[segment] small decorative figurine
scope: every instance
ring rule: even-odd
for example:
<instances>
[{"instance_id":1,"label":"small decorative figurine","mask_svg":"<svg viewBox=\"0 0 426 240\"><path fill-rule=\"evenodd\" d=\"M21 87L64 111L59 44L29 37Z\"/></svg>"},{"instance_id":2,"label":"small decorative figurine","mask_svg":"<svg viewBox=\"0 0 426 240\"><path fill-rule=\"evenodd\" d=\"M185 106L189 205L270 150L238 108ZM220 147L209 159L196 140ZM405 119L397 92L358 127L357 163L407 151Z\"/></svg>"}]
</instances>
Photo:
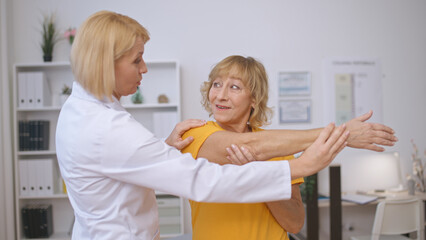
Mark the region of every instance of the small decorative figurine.
<instances>
[{"instance_id":1,"label":"small decorative figurine","mask_svg":"<svg viewBox=\"0 0 426 240\"><path fill-rule=\"evenodd\" d=\"M168 97L164 94L162 94L158 96L158 103L168 103L169 101Z\"/></svg>"}]
</instances>

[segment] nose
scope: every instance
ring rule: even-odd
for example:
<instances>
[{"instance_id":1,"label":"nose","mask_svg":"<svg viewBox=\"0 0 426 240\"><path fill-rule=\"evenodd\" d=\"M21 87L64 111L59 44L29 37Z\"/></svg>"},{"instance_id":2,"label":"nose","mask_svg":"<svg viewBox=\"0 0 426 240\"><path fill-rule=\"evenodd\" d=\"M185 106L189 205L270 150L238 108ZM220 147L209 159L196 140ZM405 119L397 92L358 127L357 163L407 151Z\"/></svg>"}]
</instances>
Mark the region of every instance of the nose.
<instances>
[{"instance_id":1,"label":"nose","mask_svg":"<svg viewBox=\"0 0 426 240\"><path fill-rule=\"evenodd\" d=\"M227 100L228 98L228 88L226 87L221 87L218 91L218 93L217 97L222 100Z\"/></svg>"},{"instance_id":2,"label":"nose","mask_svg":"<svg viewBox=\"0 0 426 240\"><path fill-rule=\"evenodd\" d=\"M139 69L140 74L144 74L148 72L147 66L144 60L142 60L140 66L140 71Z\"/></svg>"}]
</instances>

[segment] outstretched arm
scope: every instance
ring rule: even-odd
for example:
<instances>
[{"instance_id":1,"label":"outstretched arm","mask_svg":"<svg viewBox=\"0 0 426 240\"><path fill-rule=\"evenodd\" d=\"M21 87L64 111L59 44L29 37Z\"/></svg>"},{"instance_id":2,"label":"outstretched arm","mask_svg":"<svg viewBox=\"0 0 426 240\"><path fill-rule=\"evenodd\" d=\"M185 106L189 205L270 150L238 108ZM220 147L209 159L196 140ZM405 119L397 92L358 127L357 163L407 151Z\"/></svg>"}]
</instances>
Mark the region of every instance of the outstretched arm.
<instances>
[{"instance_id":1,"label":"outstretched arm","mask_svg":"<svg viewBox=\"0 0 426 240\"><path fill-rule=\"evenodd\" d=\"M275 131L264 131L252 133L239 133L224 131L217 132L208 137L199 150L198 157L206 158L210 161L222 164L229 163L226 157L226 146L230 146L234 142L241 142L243 146L246 145L257 149L257 154L256 159L265 160L281 156L289 155L286 144L288 144L285 137L280 136L280 130ZM349 132L345 132L345 125L336 128L333 123L329 125L323 129L313 144L311 144L297 160L289 160L289 164L291 171L291 178L294 179L311 175L326 167L342 149L346 146L346 142Z\"/></svg>"},{"instance_id":2,"label":"outstretched arm","mask_svg":"<svg viewBox=\"0 0 426 240\"><path fill-rule=\"evenodd\" d=\"M203 144L197 156L209 159L209 161L221 164L226 164L231 163L227 158L228 153L226 149L230 147L241 147L246 150L249 150L256 160L267 160L275 157L291 155L304 150L313 143L315 139L319 136L321 129L314 129L310 130L268 130L256 132L244 133L239 133L227 131L218 131L209 136Z\"/></svg>"},{"instance_id":3,"label":"outstretched arm","mask_svg":"<svg viewBox=\"0 0 426 240\"><path fill-rule=\"evenodd\" d=\"M233 144L244 149L252 154L255 160L266 160L276 156L282 156L291 155L303 151L315 141L321 132L322 128L317 129L303 130L268 130L251 133L236 133L225 131L217 132L209 136L198 153L212 161L221 164L232 163L226 157L230 154L225 150ZM347 141L349 147L365 149L376 151L384 151L384 148L378 145L387 146L393 146L398 139L394 136L394 130L382 124L365 122L372 117L372 111L353 119L346 123L346 127L350 134ZM282 155L276 155L278 151Z\"/></svg>"}]
</instances>

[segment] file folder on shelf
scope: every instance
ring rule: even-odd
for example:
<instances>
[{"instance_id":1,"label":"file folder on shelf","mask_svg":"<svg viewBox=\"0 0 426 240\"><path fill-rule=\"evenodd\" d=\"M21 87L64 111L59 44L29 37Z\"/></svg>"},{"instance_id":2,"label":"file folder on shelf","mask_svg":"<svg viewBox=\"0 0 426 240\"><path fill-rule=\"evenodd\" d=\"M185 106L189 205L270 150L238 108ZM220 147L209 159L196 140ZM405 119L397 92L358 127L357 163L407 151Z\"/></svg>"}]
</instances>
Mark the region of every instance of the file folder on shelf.
<instances>
[{"instance_id":1,"label":"file folder on shelf","mask_svg":"<svg viewBox=\"0 0 426 240\"><path fill-rule=\"evenodd\" d=\"M20 160L23 161L27 161L28 170L28 174L29 192L29 196L38 196L37 185L37 175L36 171L37 167L37 163L33 160Z\"/></svg>"},{"instance_id":2,"label":"file folder on shelf","mask_svg":"<svg viewBox=\"0 0 426 240\"><path fill-rule=\"evenodd\" d=\"M42 72L18 72L18 106L25 108L38 108L51 105L51 92L45 74Z\"/></svg>"},{"instance_id":3,"label":"file folder on shelf","mask_svg":"<svg viewBox=\"0 0 426 240\"><path fill-rule=\"evenodd\" d=\"M28 103L27 86L27 79L26 81L27 74L23 72L19 72L17 75L18 95L18 107L19 107L23 108L28 107Z\"/></svg>"},{"instance_id":4,"label":"file folder on shelf","mask_svg":"<svg viewBox=\"0 0 426 240\"><path fill-rule=\"evenodd\" d=\"M53 231L52 204L32 204L26 206L21 209L22 220L23 226L23 231L26 238L49 238Z\"/></svg>"},{"instance_id":5,"label":"file folder on shelf","mask_svg":"<svg viewBox=\"0 0 426 240\"><path fill-rule=\"evenodd\" d=\"M29 190L28 171L28 161L22 160L18 162L20 163L19 164L20 188L20 196L29 196Z\"/></svg>"},{"instance_id":6,"label":"file folder on shelf","mask_svg":"<svg viewBox=\"0 0 426 240\"><path fill-rule=\"evenodd\" d=\"M36 85L35 80L34 82L32 78L31 80L31 73L26 73L26 77L27 95L27 107L30 108L34 108L36 107L35 102L35 89Z\"/></svg>"},{"instance_id":7,"label":"file folder on shelf","mask_svg":"<svg viewBox=\"0 0 426 240\"><path fill-rule=\"evenodd\" d=\"M50 127L50 122L46 120L32 120L28 121L24 120L20 120L18 124L19 148L20 151L30 151L47 150L49 149Z\"/></svg>"},{"instance_id":8,"label":"file folder on shelf","mask_svg":"<svg viewBox=\"0 0 426 240\"><path fill-rule=\"evenodd\" d=\"M33 90L34 92L34 102L35 100L34 106L38 108L51 105L51 98L50 89L48 85L47 81L43 72L31 72L30 75L30 80L31 82L32 80L35 85Z\"/></svg>"},{"instance_id":9,"label":"file folder on shelf","mask_svg":"<svg viewBox=\"0 0 426 240\"><path fill-rule=\"evenodd\" d=\"M40 160L39 168L40 170L39 174L43 172L43 190L44 188L43 195L49 196L47 195L53 195L54 193L54 167L53 163L54 164L52 159L47 159L43 160Z\"/></svg>"},{"instance_id":10,"label":"file folder on shelf","mask_svg":"<svg viewBox=\"0 0 426 240\"><path fill-rule=\"evenodd\" d=\"M37 196L50 196L54 195L57 184L56 183L57 179L56 170L53 159L29 159L25 160L19 160L20 184L20 197L28 196L32 197Z\"/></svg>"}]
</instances>

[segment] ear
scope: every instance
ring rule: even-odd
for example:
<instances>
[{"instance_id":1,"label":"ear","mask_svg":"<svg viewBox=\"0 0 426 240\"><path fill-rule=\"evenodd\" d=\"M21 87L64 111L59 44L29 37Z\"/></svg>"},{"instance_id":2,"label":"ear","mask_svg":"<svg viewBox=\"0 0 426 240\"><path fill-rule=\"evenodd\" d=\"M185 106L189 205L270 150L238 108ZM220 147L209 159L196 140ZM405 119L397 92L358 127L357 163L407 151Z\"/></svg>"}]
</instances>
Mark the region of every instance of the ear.
<instances>
[{"instance_id":1,"label":"ear","mask_svg":"<svg viewBox=\"0 0 426 240\"><path fill-rule=\"evenodd\" d=\"M252 99L251 102L251 106L254 110L256 106L256 103L254 99Z\"/></svg>"}]
</instances>

